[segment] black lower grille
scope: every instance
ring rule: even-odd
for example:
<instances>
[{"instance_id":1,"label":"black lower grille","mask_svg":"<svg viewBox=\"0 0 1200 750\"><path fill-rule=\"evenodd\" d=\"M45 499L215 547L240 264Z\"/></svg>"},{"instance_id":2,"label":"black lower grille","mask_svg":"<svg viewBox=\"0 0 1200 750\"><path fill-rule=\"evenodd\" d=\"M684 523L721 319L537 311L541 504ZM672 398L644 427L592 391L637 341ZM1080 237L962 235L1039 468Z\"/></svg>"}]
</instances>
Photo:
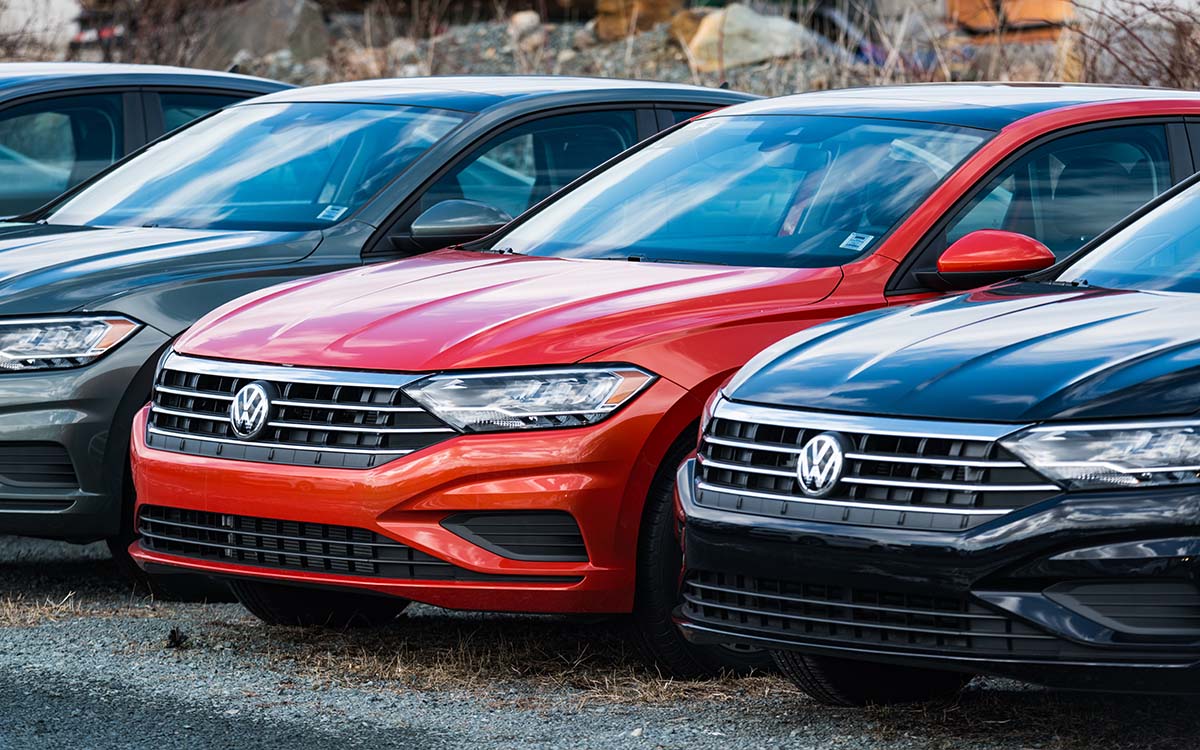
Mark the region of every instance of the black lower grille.
<instances>
[{"instance_id":1,"label":"black lower grille","mask_svg":"<svg viewBox=\"0 0 1200 750\"><path fill-rule=\"evenodd\" d=\"M220 561L262 567L388 579L454 581L512 581L569 583L578 578L486 574L464 569L369 530L350 527L222 514L157 506L143 506L139 513L140 544L147 550L185 557Z\"/></svg>"},{"instance_id":2,"label":"black lower grille","mask_svg":"<svg viewBox=\"0 0 1200 750\"><path fill-rule=\"evenodd\" d=\"M828 641L839 644L913 651L949 652L975 656L1057 657L1062 641L967 600L847 588L829 585L775 581L706 572L690 572L684 586L684 612L688 619L698 624L770 637L777 640Z\"/></svg>"},{"instance_id":3,"label":"black lower grille","mask_svg":"<svg viewBox=\"0 0 1200 750\"><path fill-rule=\"evenodd\" d=\"M1164 581L1072 582L1055 585L1046 591L1047 596L1058 603L1125 636L1125 640L1134 641L1141 635L1159 641L1165 638L1176 638L1191 642L1200 637L1200 590L1190 581Z\"/></svg>"},{"instance_id":4,"label":"black lower grille","mask_svg":"<svg viewBox=\"0 0 1200 750\"><path fill-rule=\"evenodd\" d=\"M568 561L587 562L588 556L579 526L569 513L559 511L547 512L519 511L515 512L487 512L458 514L444 520L441 525L456 534L500 556L516 560Z\"/></svg>"},{"instance_id":5,"label":"black lower grille","mask_svg":"<svg viewBox=\"0 0 1200 750\"><path fill-rule=\"evenodd\" d=\"M0 483L10 486L48 488L78 488L78 479L68 452L62 445L50 442L0 442Z\"/></svg>"}]
</instances>

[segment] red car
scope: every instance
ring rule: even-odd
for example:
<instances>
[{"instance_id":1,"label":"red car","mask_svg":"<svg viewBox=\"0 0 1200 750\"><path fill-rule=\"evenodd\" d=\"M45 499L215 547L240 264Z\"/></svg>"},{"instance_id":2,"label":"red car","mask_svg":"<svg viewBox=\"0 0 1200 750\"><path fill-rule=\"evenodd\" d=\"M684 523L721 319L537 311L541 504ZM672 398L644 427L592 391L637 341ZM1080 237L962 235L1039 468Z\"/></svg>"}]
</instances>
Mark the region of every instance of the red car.
<instances>
[{"instance_id":1,"label":"red car","mask_svg":"<svg viewBox=\"0 0 1200 750\"><path fill-rule=\"evenodd\" d=\"M664 668L680 676L763 664L759 652L689 647L670 623L680 570L672 495L676 468L694 446L703 404L722 382L764 346L817 322L1044 268L1193 171L1200 96L1184 92L1075 86L935 85L809 94L740 105L704 116L619 157L478 244L300 281L247 296L212 313L179 339L158 370L155 396L134 428L133 465L141 539L130 552L146 569L198 571L227 578L244 605L267 622L340 624L391 619L410 599L450 608L557 613L634 613L641 639Z\"/></svg>"}]
</instances>

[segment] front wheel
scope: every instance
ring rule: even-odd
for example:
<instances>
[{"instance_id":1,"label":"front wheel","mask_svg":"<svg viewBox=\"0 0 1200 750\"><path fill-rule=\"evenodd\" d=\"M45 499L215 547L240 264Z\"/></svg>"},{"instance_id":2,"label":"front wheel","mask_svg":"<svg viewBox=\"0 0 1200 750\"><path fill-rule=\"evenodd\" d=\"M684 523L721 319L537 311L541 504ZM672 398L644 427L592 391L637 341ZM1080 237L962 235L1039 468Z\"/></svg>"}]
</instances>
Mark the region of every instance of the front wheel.
<instances>
[{"instance_id":1,"label":"front wheel","mask_svg":"<svg viewBox=\"0 0 1200 750\"><path fill-rule=\"evenodd\" d=\"M401 598L370 595L351 590L335 590L313 589L247 580L235 580L229 582L229 587L243 607L267 624L332 628L373 627L384 625L394 620L408 605L410 601Z\"/></svg>"},{"instance_id":2,"label":"front wheel","mask_svg":"<svg viewBox=\"0 0 1200 750\"><path fill-rule=\"evenodd\" d=\"M755 671L774 671L770 654L764 650L729 646L698 646L687 641L672 621L671 615L679 600L680 575L683 563L674 510L675 475L677 469L694 447L694 432L689 432L673 446L657 473L648 495L640 534L634 624L638 642L644 652L663 673L674 678L692 679L719 675L723 673L746 674Z\"/></svg>"},{"instance_id":3,"label":"front wheel","mask_svg":"<svg viewBox=\"0 0 1200 750\"><path fill-rule=\"evenodd\" d=\"M843 707L927 702L954 698L965 686L972 676L961 673L804 654L793 652L775 652L774 657L781 672L813 699L826 705Z\"/></svg>"}]
</instances>

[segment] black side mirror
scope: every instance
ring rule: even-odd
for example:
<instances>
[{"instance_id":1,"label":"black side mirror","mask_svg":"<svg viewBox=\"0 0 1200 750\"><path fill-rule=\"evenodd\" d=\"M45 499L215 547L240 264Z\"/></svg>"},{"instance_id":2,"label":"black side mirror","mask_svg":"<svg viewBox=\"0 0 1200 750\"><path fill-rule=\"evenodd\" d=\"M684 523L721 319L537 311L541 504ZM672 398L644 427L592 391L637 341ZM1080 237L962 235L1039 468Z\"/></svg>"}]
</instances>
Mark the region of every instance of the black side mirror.
<instances>
[{"instance_id":1,"label":"black side mirror","mask_svg":"<svg viewBox=\"0 0 1200 750\"><path fill-rule=\"evenodd\" d=\"M487 236L511 221L512 217L499 209L478 201L455 199L437 203L419 215L411 225L411 239L425 249L431 250L472 241Z\"/></svg>"}]
</instances>

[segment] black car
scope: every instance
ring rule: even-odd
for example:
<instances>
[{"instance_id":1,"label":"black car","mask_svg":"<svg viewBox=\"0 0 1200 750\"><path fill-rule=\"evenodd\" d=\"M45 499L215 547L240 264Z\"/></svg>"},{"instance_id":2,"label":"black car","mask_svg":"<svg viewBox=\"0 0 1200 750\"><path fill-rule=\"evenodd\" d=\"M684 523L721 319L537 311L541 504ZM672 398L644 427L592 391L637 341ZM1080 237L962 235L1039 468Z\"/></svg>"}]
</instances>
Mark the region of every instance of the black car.
<instances>
[{"instance_id":1,"label":"black car","mask_svg":"<svg viewBox=\"0 0 1200 750\"><path fill-rule=\"evenodd\" d=\"M770 348L741 370L709 408L697 457L680 469L679 500L686 515L684 600L676 617L694 642L732 642L775 649L780 667L814 698L833 704L920 700L955 691L973 674L1008 676L1066 689L1195 693L1200 687L1200 189L1195 179L1075 258L1034 277L919 306L880 310L820 326Z\"/></svg>"},{"instance_id":2,"label":"black car","mask_svg":"<svg viewBox=\"0 0 1200 750\"><path fill-rule=\"evenodd\" d=\"M254 77L183 68L135 65L67 63L4 63L0 65L0 216L10 217L34 210L149 142L212 111L257 96L290 88L285 84Z\"/></svg>"},{"instance_id":3,"label":"black car","mask_svg":"<svg viewBox=\"0 0 1200 750\"><path fill-rule=\"evenodd\" d=\"M128 478L127 453L133 413L148 400L155 364L175 336L217 306L275 284L346 267L389 260L481 237L634 143L702 112L751 98L735 92L678 85L598 79L535 77L452 77L348 83L287 91L229 107L150 147L18 224L0 225L0 437L0 532L82 541L109 539L115 552L122 555L131 540L132 489Z\"/></svg>"}]
</instances>

